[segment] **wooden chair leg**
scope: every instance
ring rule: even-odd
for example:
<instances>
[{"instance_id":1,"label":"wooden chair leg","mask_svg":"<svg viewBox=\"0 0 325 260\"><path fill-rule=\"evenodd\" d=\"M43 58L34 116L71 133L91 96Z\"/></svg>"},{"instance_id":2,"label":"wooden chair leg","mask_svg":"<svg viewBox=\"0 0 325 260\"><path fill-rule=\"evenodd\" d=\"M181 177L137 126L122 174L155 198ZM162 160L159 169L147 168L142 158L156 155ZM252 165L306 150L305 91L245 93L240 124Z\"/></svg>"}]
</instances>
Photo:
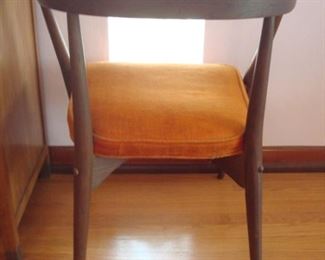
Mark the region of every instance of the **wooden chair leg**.
<instances>
[{"instance_id":1,"label":"wooden chair leg","mask_svg":"<svg viewBox=\"0 0 325 260\"><path fill-rule=\"evenodd\" d=\"M87 251L88 230L89 222L89 216L91 193L91 184L89 176L91 176L91 172L87 172L87 170L80 169L80 173L75 169L74 184L74 260L85 260Z\"/></svg>"},{"instance_id":2,"label":"wooden chair leg","mask_svg":"<svg viewBox=\"0 0 325 260\"><path fill-rule=\"evenodd\" d=\"M254 173L256 180L252 182L248 182L246 188L246 201L247 221L249 241L250 257L251 260L262 260L262 217L261 210L262 206L261 181L261 173Z\"/></svg>"},{"instance_id":3,"label":"wooden chair leg","mask_svg":"<svg viewBox=\"0 0 325 260\"><path fill-rule=\"evenodd\" d=\"M263 157L262 152L263 138L263 127L265 103L266 98L272 49L276 25L275 21L275 17L268 17L264 19L261 38L254 74L253 84L250 98L246 125L244 142L245 174L246 203L247 211L247 219L249 238L251 260L262 260L262 235L261 227L262 223L261 216L261 189L261 183L263 168Z\"/></svg>"},{"instance_id":4,"label":"wooden chair leg","mask_svg":"<svg viewBox=\"0 0 325 260\"><path fill-rule=\"evenodd\" d=\"M71 70L70 71L70 83L73 88L73 102L74 124L75 158L76 166L74 180L74 260L86 260L89 216L89 210L90 206L93 158L93 150L91 118L89 104L85 63L80 26L79 15L68 13L67 17L69 41Z\"/></svg>"},{"instance_id":5,"label":"wooden chair leg","mask_svg":"<svg viewBox=\"0 0 325 260\"><path fill-rule=\"evenodd\" d=\"M224 179L225 175L225 173L226 172L220 171L217 176L218 179L220 180Z\"/></svg>"}]
</instances>

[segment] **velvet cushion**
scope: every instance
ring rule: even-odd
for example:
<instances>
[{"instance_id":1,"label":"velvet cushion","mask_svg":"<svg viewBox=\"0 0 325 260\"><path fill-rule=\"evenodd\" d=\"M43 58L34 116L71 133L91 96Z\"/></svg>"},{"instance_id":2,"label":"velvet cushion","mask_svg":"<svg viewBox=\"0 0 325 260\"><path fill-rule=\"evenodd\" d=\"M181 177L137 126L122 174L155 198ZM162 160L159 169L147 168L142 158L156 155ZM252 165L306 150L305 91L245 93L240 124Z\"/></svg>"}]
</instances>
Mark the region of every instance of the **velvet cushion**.
<instances>
[{"instance_id":1,"label":"velvet cushion","mask_svg":"<svg viewBox=\"0 0 325 260\"><path fill-rule=\"evenodd\" d=\"M217 158L240 154L243 148L243 136L246 120L248 100L242 79L237 69L228 65L176 65L130 64L104 63L89 64L87 69L93 132L94 150L96 155L107 157L136 158L161 158L208 159ZM72 140L73 138L73 124L72 103L70 99L69 106L68 119Z\"/></svg>"}]
</instances>

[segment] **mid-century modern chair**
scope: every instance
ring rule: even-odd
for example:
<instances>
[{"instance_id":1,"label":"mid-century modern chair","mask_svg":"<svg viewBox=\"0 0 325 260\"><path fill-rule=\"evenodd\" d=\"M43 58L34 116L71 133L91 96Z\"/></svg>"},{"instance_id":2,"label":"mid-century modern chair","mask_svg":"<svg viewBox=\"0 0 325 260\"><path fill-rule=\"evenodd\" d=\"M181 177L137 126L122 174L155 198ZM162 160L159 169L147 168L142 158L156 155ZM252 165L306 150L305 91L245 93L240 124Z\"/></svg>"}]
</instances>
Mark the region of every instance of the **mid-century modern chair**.
<instances>
[{"instance_id":1,"label":"mid-century modern chair","mask_svg":"<svg viewBox=\"0 0 325 260\"><path fill-rule=\"evenodd\" d=\"M130 158L214 159L218 161L224 171L246 190L247 217L250 251L250 259L261 260L261 179L263 170L262 157L262 136L265 104L273 39L283 16L294 8L296 0L98 0L39 0L56 52L61 68L70 100L68 115L71 136L75 144L74 207L74 259L81 260L86 258L89 209L92 186L97 186L115 169ZM153 18L230 19L264 18L259 48L246 74L243 78L235 67L225 65L177 65L165 64L157 65L121 64L104 62L85 65L80 28L79 14L106 16ZM69 43L69 53L66 47L50 9L55 9L67 12Z\"/></svg>"}]
</instances>

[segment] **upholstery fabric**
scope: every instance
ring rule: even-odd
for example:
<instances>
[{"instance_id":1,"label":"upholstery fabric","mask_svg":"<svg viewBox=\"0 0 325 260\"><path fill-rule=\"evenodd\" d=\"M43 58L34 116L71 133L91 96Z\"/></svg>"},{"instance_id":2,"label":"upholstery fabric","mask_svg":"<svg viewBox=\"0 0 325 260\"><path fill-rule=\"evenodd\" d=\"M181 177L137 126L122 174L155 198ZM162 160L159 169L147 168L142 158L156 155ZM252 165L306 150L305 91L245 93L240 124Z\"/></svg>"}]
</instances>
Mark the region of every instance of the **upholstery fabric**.
<instances>
[{"instance_id":1,"label":"upholstery fabric","mask_svg":"<svg viewBox=\"0 0 325 260\"><path fill-rule=\"evenodd\" d=\"M243 137L246 121L248 100L242 79L236 68L226 65L207 64L203 65L147 64L129 64L101 62L87 65L87 73L92 121L94 148L94 153L99 156L121 158L168 158L191 159L211 159L240 154L243 148ZM73 140L73 124L72 99L69 100L68 119L70 130L70 134Z\"/></svg>"}]
</instances>

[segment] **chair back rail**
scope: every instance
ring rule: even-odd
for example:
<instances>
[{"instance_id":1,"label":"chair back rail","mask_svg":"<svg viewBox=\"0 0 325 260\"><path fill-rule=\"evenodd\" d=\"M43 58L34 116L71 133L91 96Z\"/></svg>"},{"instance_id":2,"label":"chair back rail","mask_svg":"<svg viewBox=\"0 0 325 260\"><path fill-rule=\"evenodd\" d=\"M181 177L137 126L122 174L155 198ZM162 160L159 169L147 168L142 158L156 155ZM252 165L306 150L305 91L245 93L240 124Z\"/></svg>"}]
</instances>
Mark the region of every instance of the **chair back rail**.
<instances>
[{"instance_id":1,"label":"chair back rail","mask_svg":"<svg viewBox=\"0 0 325 260\"><path fill-rule=\"evenodd\" d=\"M257 58L258 50L257 50L253 57L252 61L250 66L246 72L244 77L244 81L249 98L251 95L252 86L253 82L256 63ZM281 23L283 15L279 16L278 15L275 19L275 26L274 35L273 37L274 39Z\"/></svg>"},{"instance_id":2,"label":"chair back rail","mask_svg":"<svg viewBox=\"0 0 325 260\"><path fill-rule=\"evenodd\" d=\"M262 167L262 140L264 116L268 82L274 35L276 30L276 26L275 17L269 17L264 19L264 20L260 43L256 59L256 63L249 104L244 141L245 139L244 150L246 156L247 156L257 163L256 168ZM249 162L251 160L245 160Z\"/></svg>"},{"instance_id":3,"label":"chair back rail","mask_svg":"<svg viewBox=\"0 0 325 260\"><path fill-rule=\"evenodd\" d=\"M164 18L219 19L234 19L253 18L273 16L278 16L290 12L295 6L296 0L98 0L94 1L88 0L38 0L42 6L71 13L80 14L84 14L100 16L137 17L148 18Z\"/></svg>"},{"instance_id":4,"label":"chair back rail","mask_svg":"<svg viewBox=\"0 0 325 260\"><path fill-rule=\"evenodd\" d=\"M70 80L69 71L70 73L70 61L69 52L63 39L61 31L55 19L51 10L45 7L42 7L43 16L44 16L51 39L59 62L62 74L66 88L67 93L70 98L71 94L71 90L69 82Z\"/></svg>"}]
</instances>

